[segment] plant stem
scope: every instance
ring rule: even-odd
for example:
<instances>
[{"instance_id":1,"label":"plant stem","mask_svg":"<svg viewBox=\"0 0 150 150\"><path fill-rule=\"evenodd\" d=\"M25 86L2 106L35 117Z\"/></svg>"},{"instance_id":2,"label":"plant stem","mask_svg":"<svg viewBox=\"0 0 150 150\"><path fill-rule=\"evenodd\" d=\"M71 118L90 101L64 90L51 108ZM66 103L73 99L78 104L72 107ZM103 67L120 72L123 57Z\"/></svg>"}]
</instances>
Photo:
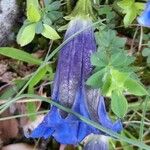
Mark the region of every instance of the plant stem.
<instances>
[{"instance_id":1,"label":"plant stem","mask_svg":"<svg viewBox=\"0 0 150 150\"><path fill-rule=\"evenodd\" d=\"M144 106L142 116L140 128L139 136L139 140L142 141L143 140L143 136L144 124L145 126L144 120L146 113L147 108L148 104L147 106L148 102L148 98L150 97L146 97L144 104ZM142 148L139 149L142 150Z\"/></svg>"},{"instance_id":2,"label":"plant stem","mask_svg":"<svg viewBox=\"0 0 150 150\"><path fill-rule=\"evenodd\" d=\"M130 102L129 107L130 110L134 110L137 109L135 110L140 110L144 109L145 105L145 103L140 104L142 103L139 102L136 102L135 103L131 103ZM147 109L150 109L150 101L148 101L147 104Z\"/></svg>"}]
</instances>

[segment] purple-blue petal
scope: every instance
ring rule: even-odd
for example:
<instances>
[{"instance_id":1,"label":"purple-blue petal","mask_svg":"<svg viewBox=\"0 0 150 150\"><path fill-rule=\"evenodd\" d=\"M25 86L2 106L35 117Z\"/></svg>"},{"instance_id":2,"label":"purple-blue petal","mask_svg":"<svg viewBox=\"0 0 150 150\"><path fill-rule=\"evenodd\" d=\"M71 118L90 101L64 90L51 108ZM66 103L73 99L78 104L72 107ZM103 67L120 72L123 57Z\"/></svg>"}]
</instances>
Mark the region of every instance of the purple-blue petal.
<instances>
[{"instance_id":1,"label":"purple-blue petal","mask_svg":"<svg viewBox=\"0 0 150 150\"><path fill-rule=\"evenodd\" d=\"M141 26L148 27L150 27L150 0L148 0L148 3L147 1L146 6L140 17L137 18L138 22Z\"/></svg>"},{"instance_id":2,"label":"purple-blue petal","mask_svg":"<svg viewBox=\"0 0 150 150\"><path fill-rule=\"evenodd\" d=\"M78 129L77 131L79 122L77 121L69 121L71 122L67 121L69 122L65 122L63 123L57 124L56 129L53 135L54 138L58 141L63 144L77 144L78 142L77 135Z\"/></svg>"},{"instance_id":3,"label":"purple-blue petal","mask_svg":"<svg viewBox=\"0 0 150 150\"><path fill-rule=\"evenodd\" d=\"M54 131L55 130L47 126L42 122L31 134L29 137L36 138L45 138L46 139L50 137Z\"/></svg>"},{"instance_id":4,"label":"purple-blue petal","mask_svg":"<svg viewBox=\"0 0 150 150\"><path fill-rule=\"evenodd\" d=\"M104 100L102 97L100 101L99 100L98 113L99 117L99 121L101 124L103 126L116 132L119 132L123 129L121 121L119 120L114 123L111 121L107 113L105 105Z\"/></svg>"},{"instance_id":5,"label":"purple-blue petal","mask_svg":"<svg viewBox=\"0 0 150 150\"><path fill-rule=\"evenodd\" d=\"M70 108L71 108L74 102L75 98L75 94L82 81L80 80L86 80L89 76L92 70L92 67L90 61L90 57L92 53L96 51L96 47L93 29L90 27L75 37L62 48L60 52L58 64L57 69L58 70L60 70L56 72L56 77L54 83L54 89L58 89L56 90L54 95L53 93L52 99L55 99L59 97L59 102L64 105ZM86 28L92 24L91 20L89 19L85 19L77 18L72 20L69 24L68 29L65 36L65 39L67 39L71 36L77 32ZM56 80L57 76L59 76L59 79L57 79Z\"/></svg>"},{"instance_id":6,"label":"purple-blue petal","mask_svg":"<svg viewBox=\"0 0 150 150\"><path fill-rule=\"evenodd\" d=\"M81 142L86 136L92 133L97 134L105 134L93 127L83 122L75 116L71 114L67 114L69 115L65 118L62 118L60 114L59 109L54 106L53 105L50 111L45 117L43 121L33 132L30 137L36 138L39 137L47 138L51 136L52 136L59 142L63 144L77 144ZM109 118L106 111L104 100L102 97L99 102L98 110L99 122L103 126L116 132L120 132L122 130L122 126L120 121L113 123L112 122ZM79 113L85 117L89 119L90 119L89 115L90 116L85 103L86 102L86 98L84 88L79 88L78 92L76 94L76 98L72 108L72 111Z\"/></svg>"}]
</instances>

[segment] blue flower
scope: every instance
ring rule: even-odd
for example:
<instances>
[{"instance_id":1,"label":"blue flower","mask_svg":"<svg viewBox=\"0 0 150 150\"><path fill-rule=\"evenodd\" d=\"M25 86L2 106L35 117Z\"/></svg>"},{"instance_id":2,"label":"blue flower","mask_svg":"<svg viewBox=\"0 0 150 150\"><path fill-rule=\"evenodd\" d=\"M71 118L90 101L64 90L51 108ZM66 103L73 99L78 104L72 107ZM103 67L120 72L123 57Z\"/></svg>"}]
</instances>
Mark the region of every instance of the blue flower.
<instances>
[{"instance_id":1,"label":"blue flower","mask_svg":"<svg viewBox=\"0 0 150 150\"><path fill-rule=\"evenodd\" d=\"M139 24L142 26L146 27L150 27L150 0L148 0L148 2L146 4L145 10L143 11L140 17L137 18L139 19L137 19Z\"/></svg>"},{"instance_id":2,"label":"blue flower","mask_svg":"<svg viewBox=\"0 0 150 150\"><path fill-rule=\"evenodd\" d=\"M69 24L68 29L65 36L65 40L80 30L85 29L85 30L75 37L62 48L60 52L58 64L54 82L52 97L51 98L55 101L65 106L87 118L99 123L105 127L114 130L112 131L120 132L122 129L122 125L119 120L114 123L110 120L107 114L103 97L99 93L99 89L92 89L85 84L86 81L91 74L92 68L90 61L90 57L92 53L96 51L96 44L94 36L94 32L91 26L92 23L91 19L86 18L76 17ZM31 137L36 138L41 138L39 137L48 138L52 136L59 142L63 144L77 144L83 140L86 136L92 133L97 134L105 134L93 127L83 122L72 114L69 114L61 110L54 106L52 106L49 112L45 117L41 124L32 132ZM87 26L90 26L88 29Z\"/></svg>"}]
</instances>

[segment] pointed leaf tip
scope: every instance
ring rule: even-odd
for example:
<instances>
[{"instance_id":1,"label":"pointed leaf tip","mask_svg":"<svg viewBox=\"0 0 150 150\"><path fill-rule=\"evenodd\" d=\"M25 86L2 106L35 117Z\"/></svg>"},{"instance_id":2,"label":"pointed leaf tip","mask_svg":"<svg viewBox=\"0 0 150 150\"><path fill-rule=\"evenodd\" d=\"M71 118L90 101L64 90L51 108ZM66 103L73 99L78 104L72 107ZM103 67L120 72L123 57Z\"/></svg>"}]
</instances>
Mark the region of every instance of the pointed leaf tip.
<instances>
[{"instance_id":1,"label":"pointed leaf tip","mask_svg":"<svg viewBox=\"0 0 150 150\"><path fill-rule=\"evenodd\" d=\"M61 38L60 37L56 31L50 26L46 24L43 24L44 28L43 32L41 34L45 37L49 39L54 40Z\"/></svg>"},{"instance_id":2,"label":"pointed leaf tip","mask_svg":"<svg viewBox=\"0 0 150 150\"><path fill-rule=\"evenodd\" d=\"M127 112L128 107L128 103L126 99L122 93L117 91L113 91L112 94L111 98L112 98L111 104L111 108L114 113L120 118L123 118Z\"/></svg>"},{"instance_id":3,"label":"pointed leaf tip","mask_svg":"<svg viewBox=\"0 0 150 150\"><path fill-rule=\"evenodd\" d=\"M32 24L30 24L26 26L24 26L20 29L18 34L17 37L17 43L21 45L22 46L24 46L28 44L34 39L35 33L35 28L36 24L34 23Z\"/></svg>"}]
</instances>

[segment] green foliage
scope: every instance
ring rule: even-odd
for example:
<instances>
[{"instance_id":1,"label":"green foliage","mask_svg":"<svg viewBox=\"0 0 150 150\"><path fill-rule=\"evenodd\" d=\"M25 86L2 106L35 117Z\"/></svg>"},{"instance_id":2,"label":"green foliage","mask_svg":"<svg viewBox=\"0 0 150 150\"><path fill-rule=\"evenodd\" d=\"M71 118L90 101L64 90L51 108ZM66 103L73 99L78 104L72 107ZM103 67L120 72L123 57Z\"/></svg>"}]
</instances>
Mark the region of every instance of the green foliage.
<instances>
[{"instance_id":1,"label":"green foliage","mask_svg":"<svg viewBox=\"0 0 150 150\"><path fill-rule=\"evenodd\" d=\"M142 54L144 57L147 57L147 63L150 67L150 42L148 42L148 47L143 49Z\"/></svg>"},{"instance_id":2,"label":"green foliage","mask_svg":"<svg viewBox=\"0 0 150 150\"><path fill-rule=\"evenodd\" d=\"M112 92L112 96L111 99L112 97L111 106L112 110L119 118L123 118L126 113L128 108L128 104L126 99L122 93L123 92L117 91L116 90Z\"/></svg>"},{"instance_id":3,"label":"green foliage","mask_svg":"<svg viewBox=\"0 0 150 150\"><path fill-rule=\"evenodd\" d=\"M0 47L0 55L3 55L14 59L26 62L30 64L34 64L39 65L43 62L41 60L35 57L28 53L18 49L9 47Z\"/></svg>"},{"instance_id":4,"label":"green foliage","mask_svg":"<svg viewBox=\"0 0 150 150\"><path fill-rule=\"evenodd\" d=\"M33 121L36 119L36 113L35 112L36 112L36 106L35 103L32 102L29 102L27 103L27 107L26 108L27 108L27 111L29 114L32 114L33 113L33 115L31 115L29 117ZM35 114L34 114L35 113Z\"/></svg>"},{"instance_id":5,"label":"green foliage","mask_svg":"<svg viewBox=\"0 0 150 150\"><path fill-rule=\"evenodd\" d=\"M22 46L24 46L31 42L34 38L35 34L35 28L36 24L34 22L33 24L23 25L19 32L17 36L17 43L21 45Z\"/></svg>"},{"instance_id":6,"label":"green foliage","mask_svg":"<svg viewBox=\"0 0 150 150\"><path fill-rule=\"evenodd\" d=\"M100 7L100 9L99 7L97 11L99 16L100 16L100 18L106 19L106 21L107 25L111 27L115 27L115 22L116 20L115 19L117 15L115 11L113 10L112 6L108 5L104 5Z\"/></svg>"},{"instance_id":7,"label":"green foliage","mask_svg":"<svg viewBox=\"0 0 150 150\"><path fill-rule=\"evenodd\" d=\"M16 94L18 93L20 89L24 86L27 81L28 80L22 79L17 79L19 80L15 80L11 83L13 84L9 86L3 91L5 92L1 92L0 100L1 99L7 99L11 98Z\"/></svg>"},{"instance_id":8,"label":"green foliage","mask_svg":"<svg viewBox=\"0 0 150 150\"><path fill-rule=\"evenodd\" d=\"M122 10L122 11L125 15L123 22L124 22L125 27L128 27L134 20L137 16L139 13L140 15L141 10L145 9L144 8L144 7L143 3L137 2L134 1L136 0L122 0L117 3L118 5Z\"/></svg>"},{"instance_id":9,"label":"green foliage","mask_svg":"<svg viewBox=\"0 0 150 150\"><path fill-rule=\"evenodd\" d=\"M98 10L98 14L101 15L105 15L107 20L112 20L115 15L115 14L112 10L112 8L108 5L107 5L103 7Z\"/></svg>"},{"instance_id":10,"label":"green foliage","mask_svg":"<svg viewBox=\"0 0 150 150\"><path fill-rule=\"evenodd\" d=\"M124 86L127 90L129 92L132 94L139 96L149 95L148 94L148 93L143 86L144 85L140 85L142 84L137 81L130 78L126 80L124 84Z\"/></svg>"},{"instance_id":11,"label":"green foliage","mask_svg":"<svg viewBox=\"0 0 150 150\"><path fill-rule=\"evenodd\" d=\"M44 29L44 25L43 25L42 21L40 21L36 23L35 32L37 34L41 34L42 33Z\"/></svg>"},{"instance_id":12,"label":"green foliage","mask_svg":"<svg viewBox=\"0 0 150 150\"><path fill-rule=\"evenodd\" d=\"M31 22L37 22L41 19L41 15L39 10L34 4L30 4L28 8L27 9L27 19Z\"/></svg>"},{"instance_id":13,"label":"green foliage","mask_svg":"<svg viewBox=\"0 0 150 150\"><path fill-rule=\"evenodd\" d=\"M60 38L58 34L50 25L55 21L61 17L62 17L62 13L58 11L61 5L60 1L54 1L56 2L48 1L45 0L44 6L46 7L41 7L38 2L38 0L30 0L32 1L27 0L27 20L25 20L25 21L19 32L17 36L17 43L21 45L22 46L24 46L28 44L34 39L36 33L37 34L41 34L45 37L52 40L55 40Z\"/></svg>"},{"instance_id":14,"label":"green foliage","mask_svg":"<svg viewBox=\"0 0 150 150\"><path fill-rule=\"evenodd\" d=\"M43 11L44 11L43 18L43 23L48 24L45 22L51 22L51 25L55 20L56 22L59 18L63 17L62 12L59 11L59 9L61 6L61 2L59 1L54 1L54 2L50 0L44 0L45 7Z\"/></svg>"},{"instance_id":15,"label":"green foliage","mask_svg":"<svg viewBox=\"0 0 150 150\"><path fill-rule=\"evenodd\" d=\"M86 84L91 86L95 88L100 88L103 84L102 80L104 73L105 69L100 69L102 70L98 71L91 76L87 81Z\"/></svg>"},{"instance_id":16,"label":"green foliage","mask_svg":"<svg viewBox=\"0 0 150 150\"><path fill-rule=\"evenodd\" d=\"M14 59L26 62L32 64L40 65L42 62L41 60L36 58L30 54L21 50L15 48L5 47L1 47L0 50L0 54ZM46 75L46 74L48 71L50 75L49 76L52 74L52 70L50 66L47 63L46 65L42 67L42 68L38 70L37 74L33 77L29 85L28 86L28 93L34 94L34 86L38 84ZM14 85L12 85L12 87L7 89L1 96L0 98L3 99L12 97L13 95L17 93L19 89L20 89L25 85L26 81L27 80L20 80L18 81L14 81ZM34 113L36 112L36 108L35 103L31 102L30 102L28 103L27 104L27 112L30 113ZM28 117L32 120L35 120L36 116L35 115L31 115Z\"/></svg>"},{"instance_id":17,"label":"green foliage","mask_svg":"<svg viewBox=\"0 0 150 150\"><path fill-rule=\"evenodd\" d=\"M121 49L125 46L126 40L125 38L120 38L117 36L116 35L116 31L114 30L108 29L110 30L105 31L101 31L97 33L96 34L96 40L99 46L99 49L101 49L101 51L105 52L105 50L106 50L113 53L114 51L115 53L120 52L120 48Z\"/></svg>"},{"instance_id":18,"label":"green foliage","mask_svg":"<svg viewBox=\"0 0 150 150\"><path fill-rule=\"evenodd\" d=\"M135 58L133 56L129 56L126 50L124 49L125 45L126 39L117 36L115 31L105 29L96 33L96 37L98 45L98 52L92 55L91 60L92 65L96 67L95 68L93 72L93 75L88 79L86 83L91 86L98 88L100 88L101 93L106 96L111 97L112 101L111 102L111 106L112 110L117 116L122 118L126 114L128 105L126 99L123 95L124 92L128 92L135 95L139 96L148 95L147 91L145 89L140 82L135 78L137 78L135 73L134 72L134 68L130 65L134 62Z\"/></svg>"},{"instance_id":19,"label":"green foliage","mask_svg":"<svg viewBox=\"0 0 150 150\"><path fill-rule=\"evenodd\" d=\"M27 9L31 6L29 5L34 5L37 9L39 6L38 0L26 0L27 8Z\"/></svg>"},{"instance_id":20,"label":"green foliage","mask_svg":"<svg viewBox=\"0 0 150 150\"><path fill-rule=\"evenodd\" d=\"M45 37L53 40L59 39L60 37L57 33L53 28L46 24L43 24L44 28L41 34Z\"/></svg>"},{"instance_id":21,"label":"green foliage","mask_svg":"<svg viewBox=\"0 0 150 150\"><path fill-rule=\"evenodd\" d=\"M2 55L21 61L26 62L30 64L42 65L42 61L39 59L38 59L30 54L21 50L15 48L5 47L1 47L0 50L0 55ZM36 86L42 79L46 77L46 73L48 73L48 77L50 80L50 78L53 74L52 69L47 62L45 65L38 70L36 75L33 77L28 86L28 93L33 94L34 94L34 86ZM20 89L24 86L27 81L28 80L18 80L14 81L13 85L12 85L6 89L6 90L0 97L0 99L6 99L10 98L16 94L17 94ZM31 102L30 102L28 103L27 104L27 112L29 113L35 113L36 112L36 108L35 103ZM31 115L28 117L32 120L35 120L36 117L35 114Z\"/></svg>"},{"instance_id":22,"label":"green foliage","mask_svg":"<svg viewBox=\"0 0 150 150\"><path fill-rule=\"evenodd\" d=\"M45 76L48 71L49 66L47 65L45 65L45 66L38 70L37 74L33 77L29 84L28 89L28 93L34 94L32 93L34 93L34 89L33 89L35 85L37 85Z\"/></svg>"}]
</instances>

